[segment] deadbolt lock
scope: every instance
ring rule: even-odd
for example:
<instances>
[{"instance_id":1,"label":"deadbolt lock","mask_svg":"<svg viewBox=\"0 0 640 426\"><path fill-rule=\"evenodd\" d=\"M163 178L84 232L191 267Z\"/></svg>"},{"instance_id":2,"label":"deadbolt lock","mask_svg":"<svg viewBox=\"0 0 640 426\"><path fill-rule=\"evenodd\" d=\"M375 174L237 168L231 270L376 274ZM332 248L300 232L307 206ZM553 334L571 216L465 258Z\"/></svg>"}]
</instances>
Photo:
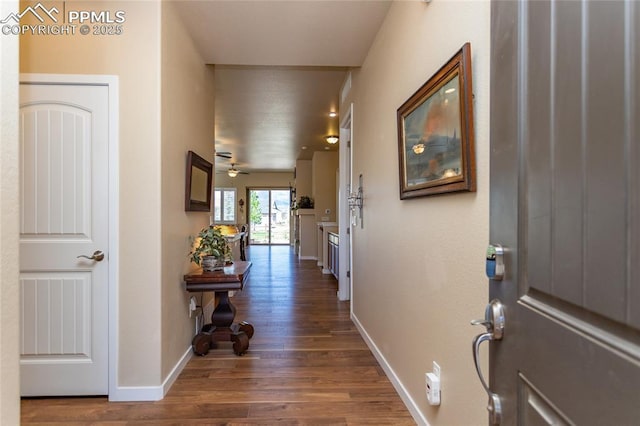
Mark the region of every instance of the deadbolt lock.
<instances>
[{"instance_id":1,"label":"deadbolt lock","mask_svg":"<svg viewBox=\"0 0 640 426\"><path fill-rule=\"evenodd\" d=\"M505 271L504 262L504 251L503 247L499 244L492 244L488 246L486 253L486 274L489 279L499 281L503 279Z\"/></svg>"}]
</instances>

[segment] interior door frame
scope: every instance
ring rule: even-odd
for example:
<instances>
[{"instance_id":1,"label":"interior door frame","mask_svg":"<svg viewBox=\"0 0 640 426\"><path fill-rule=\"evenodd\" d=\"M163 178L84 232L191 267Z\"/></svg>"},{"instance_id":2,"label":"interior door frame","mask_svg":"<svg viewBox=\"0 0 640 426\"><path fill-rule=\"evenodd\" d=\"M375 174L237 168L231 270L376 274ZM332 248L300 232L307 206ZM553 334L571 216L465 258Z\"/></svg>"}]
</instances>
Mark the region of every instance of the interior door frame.
<instances>
[{"instance_id":1,"label":"interior door frame","mask_svg":"<svg viewBox=\"0 0 640 426\"><path fill-rule=\"evenodd\" d=\"M21 73L19 83L50 85L77 85L106 86L108 90L108 188L108 246L107 251L108 262L108 392L109 400L119 400L117 376L118 366L118 294L119 284L118 279L119 261L118 243L119 227L119 178L119 81L118 76L112 75L41 74L33 73Z\"/></svg>"},{"instance_id":2,"label":"interior door frame","mask_svg":"<svg viewBox=\"0 0 640 426\"><path fill-rule=\"evenodd\" d=\"M353 276L352 271L353 251L351 221L350 209L348 203L349 191L353 191L352 176L353 161L352 157L353 133L353 103L350 103L347 112L341 121L340 126L340 141L344 141L339 145L339 183L340 187L339 194L338 212L339 234L340 241L348 241L348 246L344 244L339 244L339 261L338 296L339 300L351 300Z\"/></svg>"}]
</instances>

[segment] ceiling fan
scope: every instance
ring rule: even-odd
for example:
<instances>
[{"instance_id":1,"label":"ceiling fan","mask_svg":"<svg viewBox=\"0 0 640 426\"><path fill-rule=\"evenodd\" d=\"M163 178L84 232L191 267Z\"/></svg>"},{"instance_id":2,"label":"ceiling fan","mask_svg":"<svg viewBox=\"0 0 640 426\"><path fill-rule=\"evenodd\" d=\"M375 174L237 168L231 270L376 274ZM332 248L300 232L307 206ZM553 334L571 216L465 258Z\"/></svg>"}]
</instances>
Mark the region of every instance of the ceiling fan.
<instances>
[{"instance_id":1,"label":"ceiling fan","mask_svg":"<svg viewBox=\"0 0 640 426\"><path fill-rule=\"evenodd\" d=\"M232 154L231 152L221 151L220 152L216 151L215 154L215 156L223 158L230 159L232 158Z\"/></svg>"},{"instance_id":2,"label":"ceiling fan","mask_svg":"<svg viewBox=\"0 0 640 426\"><path fill-rule=\"evenodd\" d=\"M231 168L229 168L226 172L222 171L216 172L219 173L224 173L228 174L229 177L235 177L239 174L250 174L247 172L241 171L235 168L235 163L231 163Z\"/></svg>"}]
</instances>

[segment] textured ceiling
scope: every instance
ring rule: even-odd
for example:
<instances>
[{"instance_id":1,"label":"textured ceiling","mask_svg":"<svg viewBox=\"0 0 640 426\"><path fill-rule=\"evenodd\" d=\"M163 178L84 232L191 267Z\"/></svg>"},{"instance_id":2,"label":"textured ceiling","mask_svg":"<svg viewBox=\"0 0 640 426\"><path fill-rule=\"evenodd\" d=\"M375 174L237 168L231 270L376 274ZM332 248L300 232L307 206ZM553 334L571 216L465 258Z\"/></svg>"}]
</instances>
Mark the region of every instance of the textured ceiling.
<instances>
[{"instance_id":1,"label":"textured ceiling","mask_svg":"<svg viewBox=\"0 0 640 426\"><path fill-rule=\"evenodd\" d=\"M239 168L247 170L293 170L296 159L311 158L313 150L325 150L324 136L338 132L338 119L327 116L330 110L337 111L339 91L349 67L360 67L390 6L391 1L334 1L330 0L246 1L216 1L177 1L177 7L205 62L216 66L216 151L230 151Z\"/></svg>"},{"instance_id":2,"label":"textured ceiling","mask_svg":"<svg viewBox=\"0 0 640 426\"><path fill-rule=\"evenodd\" d=\"M338 134L338 118L330 118L328 112L338 110L338 94L346 73L344 69L290 68L257 67L253 68L216 67L216 92L215 121L216 147L217 151L230 151L233 155L232 160L242 168L269 170L291 170L295 164L295 158L310 159L313 151L330 147L323 138L328 134ZM335 145L329 149L337 150Z\"/></svg>"}]
</instances>

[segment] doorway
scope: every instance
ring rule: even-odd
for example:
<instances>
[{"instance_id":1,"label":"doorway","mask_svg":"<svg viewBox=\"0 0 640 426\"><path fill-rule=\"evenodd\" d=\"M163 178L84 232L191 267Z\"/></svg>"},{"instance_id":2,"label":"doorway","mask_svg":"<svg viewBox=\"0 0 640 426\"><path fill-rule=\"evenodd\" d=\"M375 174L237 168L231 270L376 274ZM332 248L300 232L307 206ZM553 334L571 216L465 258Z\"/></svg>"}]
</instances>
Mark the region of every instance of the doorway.
<instances>
[{"instance_id":1,"label":"doorway","mask_svg":"<svg viewBox=\"0 0 640 426\"><path fill-rule=\"evenodd\" d=\"M640 97L637 80L640 52L637 45L640 11L633 0L614 2L492 2L491 67L491 190L490 239L493 245L486 253L491 276L488 305L485 316L487 332L475 338L475 351L484 340L490 342L489 383L482 382L488 396L491 423L531 425L598 424L637 424L639 419L638 388L640 381L640 274L638 258L640 220L638 175L637 120ZM504 265L493 272L503 257Z\"/></svg>"},{"instance_id":2,"label":"doorway","mask_svg":"<svg viewBox=\"0 0 640 426\"><path fill-rule=\"evenodd\" d=\"M117 191L113 190L117 160L117 78L108 76L25 75L21 76L20 91L21 149L21 211L30 213L22 215L20 226L21 356L21 392L23 396L102 395L111 394L110 388L113 358L110 350L115 346L116 336L112 322L116 305L112 302L116 284L114 269L117 255L112 239L116 232Z\"/></svg>"},{"instance_id":3,"label":"doorway","mask_svg":"<svg viewBox=\"0 0 640 426\"><path fill-rule=\"evenodd\" d=\"M340 138L341 142L339 156L339 175L338 179L339 231L339 281L338 298L341 300L351 300L351 284L352 280L351 276L352 252L352 232L356 211L351 208L349 204L349 197L354 190L352 182L352 156L351 152L352 138L352 120L353 104L350 104L348 110L341 123L340 130Z\"/></svg>"},{"instance_id":4,"label":"doorway","mask_svg":"<svg viewBox=\"0 0 640 426\"><path fill-rule=\"evenodd\" d=\"M249 218L249 243L253 245L267 245L290 244L290 188L248 188L248 194L249 206L248 210Z\"/></svg>"}]
</instances>

